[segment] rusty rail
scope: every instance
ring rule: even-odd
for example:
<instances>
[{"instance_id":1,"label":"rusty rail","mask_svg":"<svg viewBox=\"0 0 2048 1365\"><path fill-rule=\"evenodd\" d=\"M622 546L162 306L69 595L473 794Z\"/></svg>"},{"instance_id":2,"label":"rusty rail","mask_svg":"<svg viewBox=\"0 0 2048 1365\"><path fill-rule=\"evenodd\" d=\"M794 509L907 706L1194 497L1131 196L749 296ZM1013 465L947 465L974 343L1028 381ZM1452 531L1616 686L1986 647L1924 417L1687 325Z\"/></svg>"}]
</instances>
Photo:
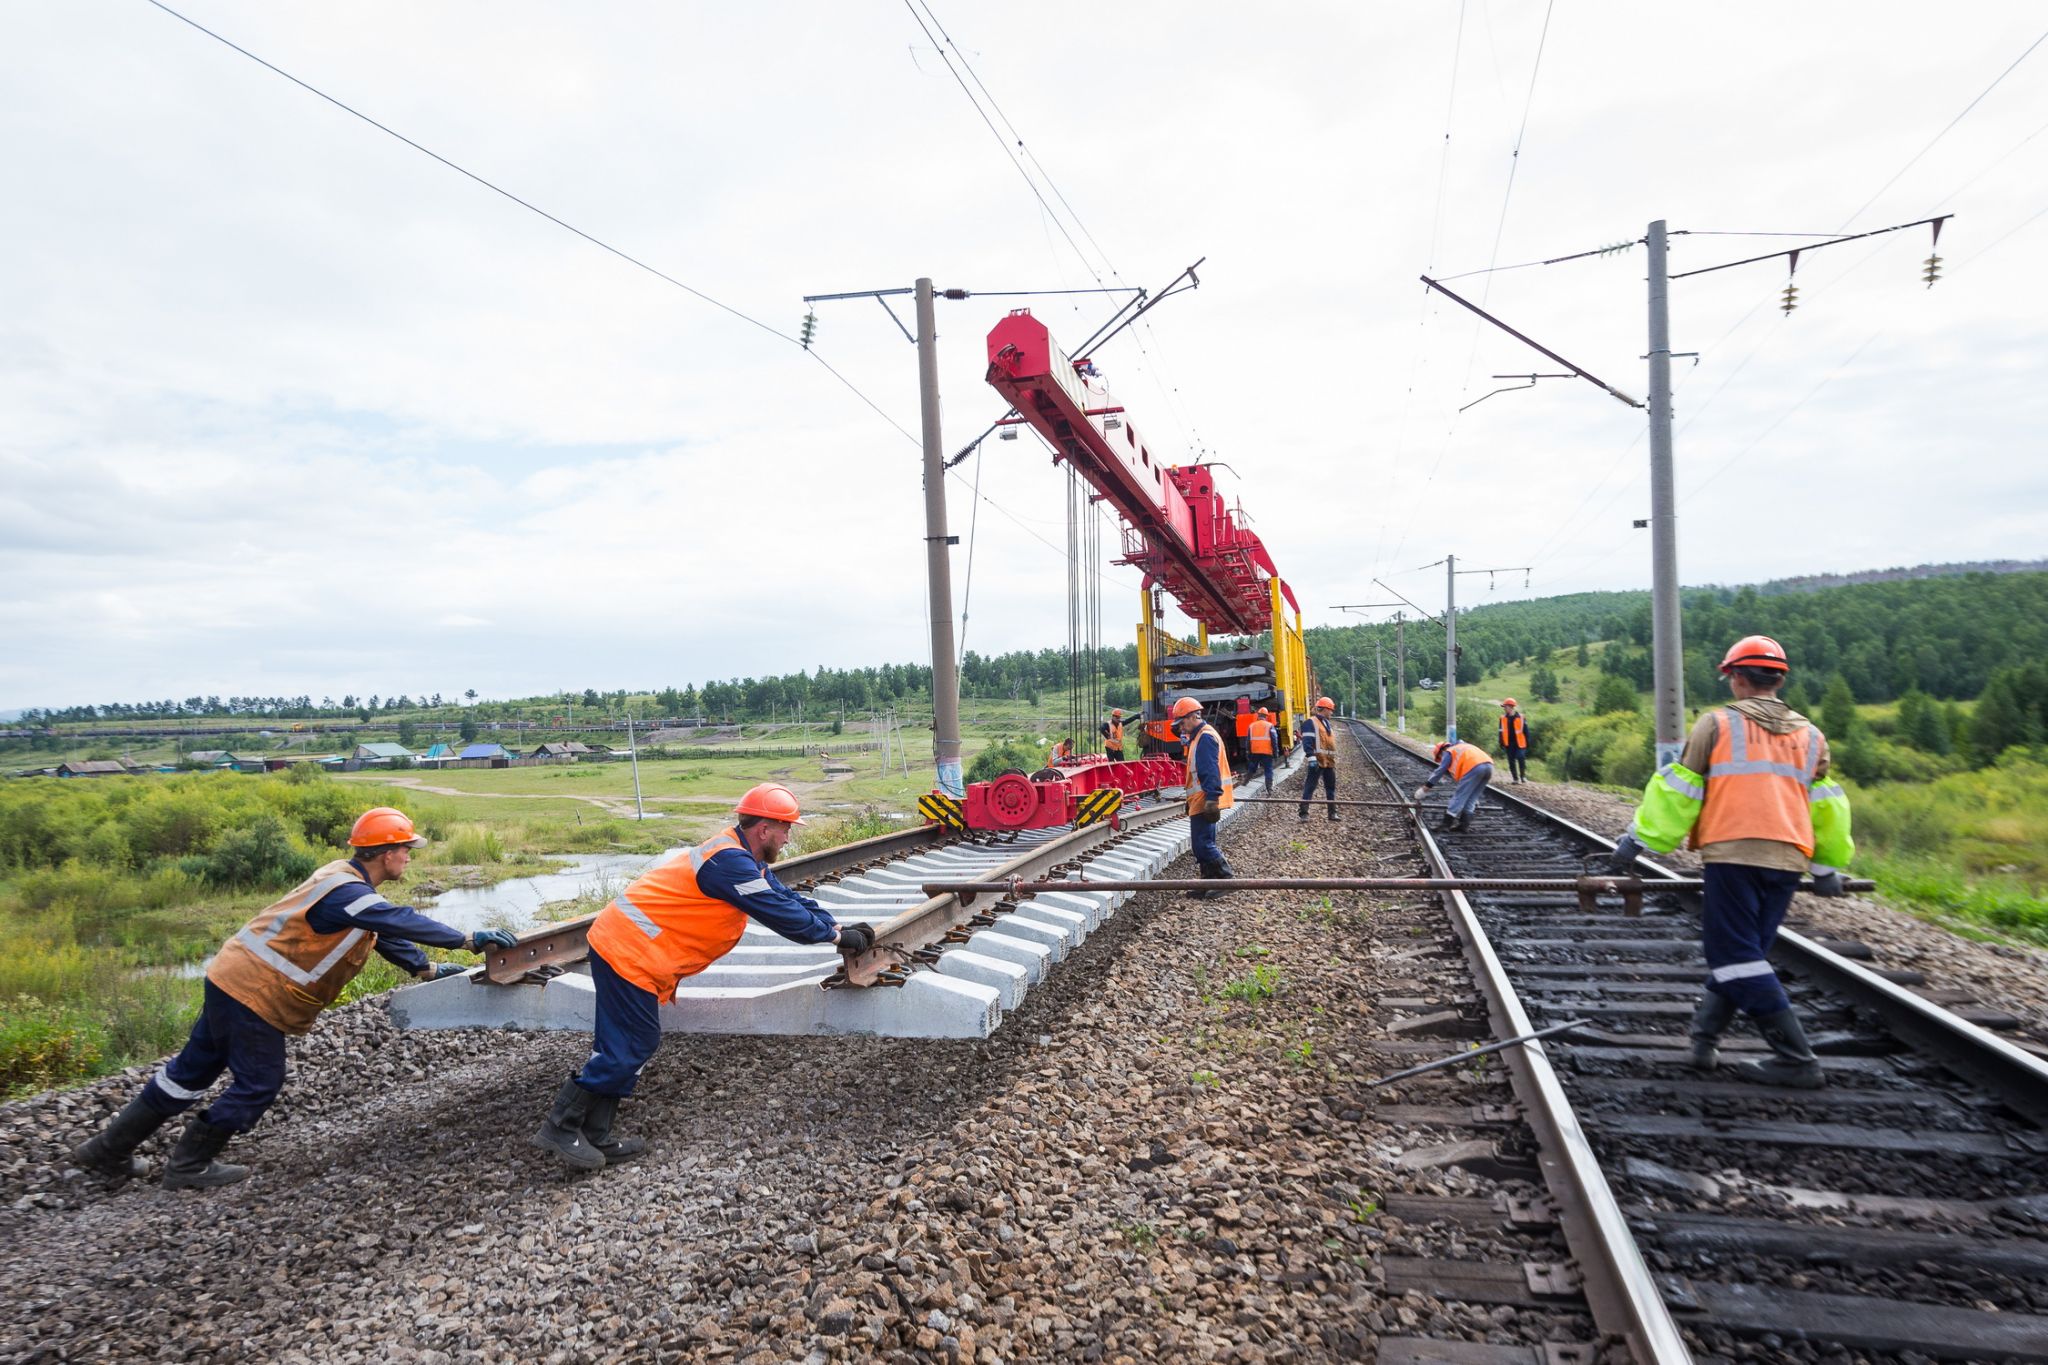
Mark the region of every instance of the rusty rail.
<instances>
[{"instance_id":1,"label":"rusty rail","mask_svg":"<svg viewBox=\"0 0 2048 1365\"><path fill-rule=\"evenodd\" d=\"M1027 881L1019 874L999 881L992 876L982 880L921 883L921 889L929 896L955 895L967 902L980 895L1020 896L1046 892L1157 891L1372 891L1395 892L1551 892L1598 896L1639 896L1645 891L1700 891L1705 883L1697 879L1646 879L1630 876L1584 876L1570 879L1490 878L1312 878L1153 879L1135 880ZM1850 891L1873 891L1874 882L1850 879L1843 884ZM1810 881L1800 889L1812 890Z\"/></svg>"},{"instance_id":2,"label":"rusty rail","mask_svg":"<svg viewBox=\"0 0 2048 1365\"><path fill-rule=\"evenodd\" d=\"M802 885L952 842L954 835L941 826L917 826L774 863L775 875L787 884ZM515 984L537 969L569 965L588 956L587 935L595 914L532 931L518 939L513 948L487 953L482 980L495 984Z\"/></svg>"},{"instance_id":3,"label":"rusty rail","mask_svg":"<svg viewBox=\"0 0 2048 1365\"><path fill-rule=\"evenodd\" d=\"M846 963L842 972L828 979L825 985L865 987L900 980L902 970L915 962L928 963L940 944L962 936L969 922L981 917L969 907L974 895L956 895L949 885L922 885L927 900L876 927L876 945L867 953ZM960 884L1002 892L1026 878L1041 877L1066 862L1093 851L1116 838L1173 819L1186 818L1183 807L1175 801L1121 814L1114 825L1103 823L1084 827L1028 848L985 874L996 881ZM1034 883L1045 889L1106 889L1115 883L1082 881Z\"/></svg>"}]
</instances>

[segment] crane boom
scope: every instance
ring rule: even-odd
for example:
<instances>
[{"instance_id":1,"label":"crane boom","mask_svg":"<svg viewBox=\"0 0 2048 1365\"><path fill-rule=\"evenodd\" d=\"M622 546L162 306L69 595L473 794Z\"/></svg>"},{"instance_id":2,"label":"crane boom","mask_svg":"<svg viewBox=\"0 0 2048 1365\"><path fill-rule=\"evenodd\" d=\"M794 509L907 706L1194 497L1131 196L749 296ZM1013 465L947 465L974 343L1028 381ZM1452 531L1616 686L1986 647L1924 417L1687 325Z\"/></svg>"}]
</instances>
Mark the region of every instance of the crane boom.
<instances>
[{"instance_id":1,"label":"crane boom","mask_svg":"<svg viewBox=\"0 0 2048 1365\"><path fill-rule=\"evenodd\" d=\"M1056 460L1067 460L1118 513L1124 525L1122 562L1136 567L1171 595L1185 614L1212 631L1252 636L1269 628L1274 614L1271 581L1280 577L1261 540L1217 491L1210 464L1169 465L1154 455L1131 421L1090 415L1111 407L1105 392L1057 346L1045 324L1021 308L1002 318L988 336L988 381L1056 451ZM1300 609L1284 579L1278 586L1290 606Z\"/></svg>"}]
</instances>

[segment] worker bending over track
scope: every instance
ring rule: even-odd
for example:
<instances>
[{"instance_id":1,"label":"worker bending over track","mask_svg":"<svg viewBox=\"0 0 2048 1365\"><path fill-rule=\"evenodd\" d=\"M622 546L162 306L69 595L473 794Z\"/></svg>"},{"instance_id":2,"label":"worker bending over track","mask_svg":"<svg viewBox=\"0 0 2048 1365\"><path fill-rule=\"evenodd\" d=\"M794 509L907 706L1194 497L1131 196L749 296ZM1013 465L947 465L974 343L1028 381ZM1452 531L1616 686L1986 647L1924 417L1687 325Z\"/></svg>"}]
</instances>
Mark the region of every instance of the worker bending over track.
<instances>
[{"instance_id":1,"label":"worker bending over track","mask_svg":"<svg viewBox=\"0 0 2048 1365\"><path fill-rule=\"evenodd\" d=\"M1689 1030L1694 1068L1708 1072L1718 1065L1717 1041L1738 1010L1753 1017L1773 1056L1737 1068L1745 1079L1805 1089L1821 1087L1824 1076L1767 956L1803 873L1811 866L1814 892L1831 897L1845 894L1841 874L1854 855L1849 806L1843 788L1826 780L1831 758L1823 732L1776 696L1789 676L1789 661L1778 641L1751 635L1731 646L1719 667L1737 700L1699 717L1677 762L1658 769L1610 861L1614 871L1626 876L1645 849L1663 854L1688 841L1704 863L1703 949L1709 971L1704 994Z\"/></svg>"},{"instance_id":2,"label":"worker bending over track","mask_svg":"<svg viewBox=\"0 0 2048 1365\"><path fill-rule=\"evenodd\" d=\"M474 951L514 946L514 935L500 929L467 934L411 909L392 905L376 888L404 877L413 849L426 843L403 812L379 806L357 818L348 838L354 857L328 863L244 925L216 954L206 972L202 1010L181 1053L166 1062L107 1127L71 1152L74 1165L112 1177L140 1177L146 1170L134 1150L164 1123L193 1104L227 1070L233 1083L206 1111L191 1118L167 1162L162 1182L167 1189L208 1188L234 1183L248 1175L248 1168L214 1160L234 1136L253 1127L281 1091L286 1075L286 1035L304 1035L366 963L372 950L422 981L464 972L463 966L430 963L417 944Z\"/></svg>"},{"instance_id":3,"label":"worker bending over track","mask_svg":"<svg viewBox=\"0 0 2048 1365\"><path fill-rule=\"evenodd\" d=\"M1314 702L1314 715L1305 718L1301 736L1307 772L1298 810L1298 820L1307 821L1309 807L1319 781L1324 785L1328 819L1335 822L1340 819L1335 801L1336 757L1333 730L1328 721L1334 714L1334 700L1323 695Z\"/></svg>"},{"instance_id":4,"label":"worker bending over track","mask_svg":"<svg viewBox=\"0 0 2048 1365\"><path fill-rule=\"evenodd\" d=\"M1529 737L1525 717L1519 710L1515 698L1509 697L1501 701L1502 713L1499 722L1500 748L1509 765L1512 783L1519 784L1526 780L1526 760L1529 747Z\"/></svg>"},{"instance_id":5,"label":"worker bending over track","mask_svg":"<svg viewBox=\"0 0 2048 1365\"><path fill-rule=\"evenodd\" d=\"M1273 722L1267 709L1261 707L1247 727L1247 742L1251 774L1263 774L1265 794L1270 795L1273 789L1273 783L1277 726Z\"/></svg>"},{"instance_id":6,"label":"worker bending over track","mask_svg":"<svg viewBox=\"0 0 2048 1365\"><path fill-rule=\"evenodd\" d=\"M1193 853L1202 879L1229 879L1235 876L1220 848L1215 831L1222 812L1234 804L1232 776L1220 734L1205 721L1199 701L1185 696L1174 703L1169 715L1186 748L1185 790ZM1191 893L1191 898L1210 899L1221 892L1206 890Z\"/></svg>"},{"instance_id":7,"label":"worker bending over track","mask_svg":"<svg viewBox=\"0 0 2048 1365\"><path fill-rule=\"evenodd\" d=\"M1439 827L1443 831L1455 829L1461 833L1469 828L1472 811L1490 783L1495 770L1490 756L1477 746L1464 742L1438 741L1431 754L1439 766L1416 792L1413 798L1419 803L1441 778L1448 776L1456 783Z\"/></svg>"},{"instance_id":8,"label":"worker bending over track","mask_svg":"<svg viewBox=\"0 0 2048 1365\"><path fill-rule=\"evenodd\" d=\"M1104 743L1104 757L1111 761L1124 761L1125 757L1123 729L1123 712L1119 708L1112 710L1110 719L1099 726L1099 734Z\"/></svg>"},{"instance_id":9,"label":"worker bending over track","mask_svg":"<svg viewBox=\"0 0 2048 1365\"><path fill-rule=\"evenodd\" d=\"M634 1092L640 1073L661 1043L660 1005L673 1002L680 979L700 972L737 946L750 916L791 941L812 944L834 942L848 959L865 953L875 944L872 929L860 923L840 924L811 898L790 891L766 866L779 859L795 825L803 823L797 798L784 786L765 782L748 791L737 805L735 825L635 879L595 917L588 934L595 1003L593 1051L580 1071L565 1080L531 1145L554 1153L574 1169L595 1170L645 1151L644 1140L614 1136L611 1131L619 1101Z\"/></svg>"}]
</instances>

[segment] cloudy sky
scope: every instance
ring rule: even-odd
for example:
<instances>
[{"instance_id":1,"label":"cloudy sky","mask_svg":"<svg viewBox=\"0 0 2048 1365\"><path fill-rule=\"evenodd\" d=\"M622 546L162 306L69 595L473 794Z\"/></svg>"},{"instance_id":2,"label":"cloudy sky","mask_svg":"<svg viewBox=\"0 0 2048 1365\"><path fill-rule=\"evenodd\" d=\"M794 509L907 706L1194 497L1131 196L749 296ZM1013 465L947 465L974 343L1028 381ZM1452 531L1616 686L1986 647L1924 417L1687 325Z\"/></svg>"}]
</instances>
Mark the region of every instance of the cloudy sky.
<instances>
[{"instance_id":1,"label":"cloudy sky","mask_svg":"<svg viewBox=\"0 0 2048 1365\"><path fill-rule=\"evenodd\" d=\"M1781 260L1673 284L1677 392L1681 554L1687 583L2044 552L2048 187L2048 44L1983 94L2043 33L2038 4L1661 6L1588 0L1242 5L1047 2L1018 11L932 0L958 52L936 46L904 0L797 5L182 2L190 18L504 189L779 332L796 332L807 293L904 286L921 274L976 292L1160 284L1202 256L1201 283L1096 357L1156 451L1217 456L1315 624L1388 582L1431 608L1442 602L1439 558L1533 569L1499 576L1493 598L1648 583L1643 417L1582 382L1552 381L1457 412L1512 372L1555 367L1423 291L1418 281L1636 240L1655 217L1675 228L1674 271L1784 248L1799 240L1705 233L1859 231L1948 211L1942 282L1923 288L1926 228L1819 251L1799 265L1800 309L1780 314ZM821 304L818 349L892 424L792 344L568 233L140 0L13 6L0 72L0 708L211 693L534 693L927 657L917 446L915 352L872 302ZM966 644L984 651L1055 644L1065 636L1064 480L1035 441L995 442L952 493L958 592L974 560ZM1621 389L1644 392L1643 251L1470 277L1452 285ZM1072 345L1111 305L1075 296L941 303L942 387L949 446L996 416L981 339L1006 308L1028 302ZM1105 614L1120 642L1135 614L1135 577L1110 569ZM993 103L972 104L946 61L967 63Z\"/></svg>"}]
</instances>

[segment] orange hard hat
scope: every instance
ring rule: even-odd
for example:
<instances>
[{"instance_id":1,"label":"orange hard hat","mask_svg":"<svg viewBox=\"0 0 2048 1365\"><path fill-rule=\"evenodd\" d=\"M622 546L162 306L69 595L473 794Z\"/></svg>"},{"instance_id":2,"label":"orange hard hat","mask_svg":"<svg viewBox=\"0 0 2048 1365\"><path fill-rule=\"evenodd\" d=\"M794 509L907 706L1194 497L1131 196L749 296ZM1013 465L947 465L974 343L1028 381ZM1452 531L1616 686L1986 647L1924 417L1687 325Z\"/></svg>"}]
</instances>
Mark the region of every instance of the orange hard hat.
<instances>
[{"instance_id":1,"label":"orange hard hat","mask_svg":"<svg viewBox=\"0 0 2048 1365\"><path fill-rule=\"evenodd\" d=\"M1760 668L1789 673L1789 661L1781 645L1775 640L1763 635L1751 635L1738 641L1730 647L1719 666L1719 671L1725 675L1737 667Z\"/></svg>"},{"instance_id":2,"label":"orange hard hat","mask_svg":"<svg viewBox=\"0 0 2048 1365\"><path fill-rule=\"evenodd\" d=\"M1518 704L1515 698L1507 697L1502 699L1500 704L1504 707L1513 707Z\"/></svg>"},{"instance_id":3,"label":"orange hard hat","mask_svg":"<svg viewBox=\"0 0 2048 1365\"><path fill-rule=\"evenodd\" d=\"M1314 704L1316 710L1335 710L1335 704L1333 700L1327 696L1322 696L1317 698Z\"/></svg>"},{"instance_id":4,"label":"orange hard hat","mask_svg":"<svg viewBox=\"0 0 2048 1365\"><path fill-rule=\"evenodd\" d=\"M749 790L741 799L736 808L738 814L761 817L787 824L796 825L808 823L801 818L798 798L785 786L774 783L762 783Z\"/></svg>"},{"instance_id":5,"label":"orange hard hat","mask_svg":"<svg viewBox=\"0 0 2048 1365\"><path fill-rule=\"evenodd\" d=\"M362 849L402 845L415 848L425 846L429 841L417 833L409 817L395 808L379 807L365 811L353 824L348 841L351 848Z\"/></svg>"},{"instance_id":6,"label":"orange hard hat","mask_svg":"<svg viewBox=\"0 0 2048 1365\"><path fill-rule=\"evenodd\" d=\"M1170 719L1177 721L1189 715L1198 713L1202 710L1200 702L1191 697L1183 697L1174 703L1170 712Z\"/></svg>"},{"instance_id":7,"label":"orange hard hat","mask_svg":"<svg viewBox=\"0 0 2048 1365\"><path fill-rule=\"evenodd\" d=\"M1113 708L1112 713L1112 718L1121 718L1123 714L1122 710L1119 708Z\"/></svg>"},{"instance_id":8,"label":"orange hard hat","mask_svg":"<svg viewBox=\"0 0 2048 1365\"><path fill-rule=\"evenodd\" d=\"M1432 750L1432 758L1440 759L1445 751L1450 747L1450 742L1447 740L1436 742Z\"/></svg>"},{"instance_id":9,"label":"orange hard hat","mask_svg":"<svg viewBox=\"0 0 2048 1365\"><path fill-rule=\"evenodd\" d=\"M1262 719L1270 719L1270 713L1267 709L1262 707L1257 711L1257 716Z\"/></svg>"}]
</instances>

